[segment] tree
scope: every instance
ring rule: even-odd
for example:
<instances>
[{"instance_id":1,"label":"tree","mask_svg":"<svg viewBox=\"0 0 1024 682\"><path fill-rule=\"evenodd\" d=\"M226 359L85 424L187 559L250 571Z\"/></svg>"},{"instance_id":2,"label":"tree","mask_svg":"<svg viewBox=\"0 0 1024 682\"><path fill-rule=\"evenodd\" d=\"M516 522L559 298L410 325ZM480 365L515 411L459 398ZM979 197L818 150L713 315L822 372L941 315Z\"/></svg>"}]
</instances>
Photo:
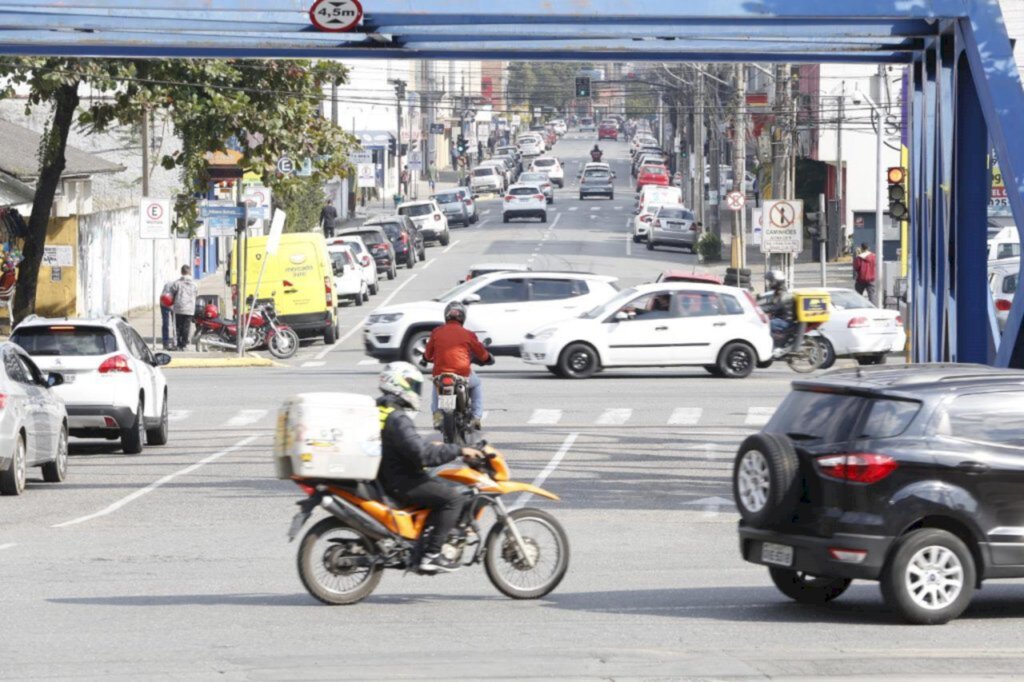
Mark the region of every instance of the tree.
<instances>
[{"instance_id":1,"label":"tree","mask_svg":"<svg viewBox=\"0 0 1024 682\"><path fill-rule=\"evenodd\" d=\"M0 96L10 96L18 85L29 89L26 110L39 106L51 107L51 117L42 135L39 153L39 177L24 246L14 304L14 320L19 320L34 312L38 276L50 213L63 171L68 134L76 122L91 131L104 131L118 125L135 125L146 113L163 109L182 141L181 149L163 157L162 167L180 170L184 193L177 197L175 227L179 233L194 234L197 224L197 198L206 194L206 153L233 143L243 154L243 164L262 175L267 186L287 192L291 179L276 176L275 161L283 154L313 161L314 179L321 181L347 171L347 152L356 141L318 114L324 86L345 81L346 67L330 61L284 60L253 61L233 60L128 60L0 57L0 74L8 84ZM108 95L80 108L79 88L85 84Z\"/></svg>"},{"instance_id":2,"label":"tree","mask_svg":"<svg viewBox=\"0 0 1024 682\"><path fill-rule=\"evenodd\" d=\"M508 89L510 101L515 104L552 107L560 111L565 111L569 102L575 98L575 76L579 70L590 68L590 64L567 62L511 62L508 68Z\"/></svg>"}]
</instances>

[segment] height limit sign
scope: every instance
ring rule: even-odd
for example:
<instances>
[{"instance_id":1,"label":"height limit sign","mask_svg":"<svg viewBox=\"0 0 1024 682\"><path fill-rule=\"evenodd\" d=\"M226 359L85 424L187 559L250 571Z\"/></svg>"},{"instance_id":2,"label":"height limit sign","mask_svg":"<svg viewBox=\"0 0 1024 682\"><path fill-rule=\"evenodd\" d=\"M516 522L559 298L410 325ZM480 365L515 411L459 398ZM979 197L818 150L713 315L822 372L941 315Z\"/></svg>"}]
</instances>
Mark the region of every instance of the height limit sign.
<instances>
[{"instance_id":1,"label":"height limit sign","mask_svg":"<svg viewBox=\"0 0 1024 682\"><path fill-rule=\"evenodd\" d=\"M762 224L763 228L761 244L761 253L780 253L797 254L803 251L803 200L773 200L764 202L762 210Z\"/></svg>"}]
</instances>

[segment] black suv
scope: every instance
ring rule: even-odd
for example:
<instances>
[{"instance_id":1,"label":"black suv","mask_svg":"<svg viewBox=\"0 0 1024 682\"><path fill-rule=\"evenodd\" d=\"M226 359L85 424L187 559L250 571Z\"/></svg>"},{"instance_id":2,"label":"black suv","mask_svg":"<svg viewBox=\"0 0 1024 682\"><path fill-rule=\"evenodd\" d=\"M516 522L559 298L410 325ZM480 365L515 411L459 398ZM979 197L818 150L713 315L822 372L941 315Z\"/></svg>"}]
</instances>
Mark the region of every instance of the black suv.
<instances>
[{"instance_id":1,"label":"black suv","mask_svg":"<svg viewBox=\"0 0 1024 682\"><path fill-rule=\"evenodd\" d=\"M423 237L416 225L408 216L400 215L393 215L372 220L364 225L375 225L383 228L393 247L396 260L411 269L417 262L426 260L425 245Z\"/></svg>"},{"instance_id":2,"label":"black suv","mask_svg":"<svg viewBox=\"0 0 1024 682\"><path fill-rule=\"evenodd\" d=\"M798 381L761 433L748 437L741 445L734 463L733 492L741 517L739 532L741 554L746 561L766 565L778 590L796 601L821 604L842 594L853 579L879 580L886 603L910 623L940 624L960 616L983 579L1024 577L1024 372L973 365L933 365L833 371L813 380Z\"/></svg>"},{"instance_id":3,"label":"black suv","mask_svg":"<svg viewBox=\"0 0 1024 682\"><path fill-rule=\"evenodd\" d=\"M386 274L388 280L393 280L397 274L397 260L394 247L379 220L375 219L367 222L362 227L345 229L336 232L335 236L360 236L376 262L378 272Z\"/></svg>"}]
</instances>

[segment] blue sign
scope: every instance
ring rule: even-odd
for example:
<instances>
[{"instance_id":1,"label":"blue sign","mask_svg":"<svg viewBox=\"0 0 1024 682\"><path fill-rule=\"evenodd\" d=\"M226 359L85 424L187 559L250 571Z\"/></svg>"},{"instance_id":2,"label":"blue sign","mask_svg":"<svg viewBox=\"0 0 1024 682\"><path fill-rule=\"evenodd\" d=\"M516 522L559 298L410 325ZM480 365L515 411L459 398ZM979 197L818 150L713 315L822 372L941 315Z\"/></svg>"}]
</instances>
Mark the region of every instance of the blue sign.
<instances>
[{"instance_id":1,"label":"blue sign","mask_svg":"<svg viewBox=\"0 0 1024 682\"><path fill-rule=\"evenodd\" d=\"M432 123L430 126L430 134L444 134L444 123Z\"/></svg>"},{"instance_id":2,"label":"blue sign","mask_svg":"<svg viewBox=\"0 0 1024 682\"><path fill-rule=\"evenodd\" d=\"M217 217L212 218L205 218L204 221L207 227L209 237L231 236L235 233L237 225L237 220L233 218Z\"/></svg>"},{"instance_id":3,"label":"blue sign","mask_svg":"<svg viewBox=\"0 0 1024 682\"><path fill-rule=\"evenodd\" d=\"M200 217L206 220L207 224L210 224L210 219L221 219L234 221L245 217L246 210L245 206L217 204L200 204Z\"/></svg>"}]
</instances>

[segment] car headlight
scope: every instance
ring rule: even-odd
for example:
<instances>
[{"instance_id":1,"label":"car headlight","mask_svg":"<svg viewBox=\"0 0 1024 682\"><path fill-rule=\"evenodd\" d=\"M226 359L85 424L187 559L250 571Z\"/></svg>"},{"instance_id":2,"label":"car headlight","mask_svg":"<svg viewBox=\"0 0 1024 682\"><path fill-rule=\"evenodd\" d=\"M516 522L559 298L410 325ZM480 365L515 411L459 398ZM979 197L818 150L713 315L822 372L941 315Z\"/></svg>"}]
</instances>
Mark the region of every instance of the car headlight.
<instances>
[{"instance_id":1,"label":"car headlight","mask_svg":"<svg viewBox=\"0 0 1024 682\"><path fill-rule=\"evenodd\" d=\"M390 314L373 314L368 317L368 324L372 325L375 324L387 324L396 322L402 318L404 314L402 313L392 313Z\"/></svg>"},{"instance_id":2,"label":"car headlight","mask_svg":"<svg viewBox=\"0 0 1024 682\"><path fill-rule=\"evenodd\" d=\"M556 333L557 329L555 328L549 328L540 331L532 335L532 339L542 341L550 339Z\"/></svg>"}]
</instances>

